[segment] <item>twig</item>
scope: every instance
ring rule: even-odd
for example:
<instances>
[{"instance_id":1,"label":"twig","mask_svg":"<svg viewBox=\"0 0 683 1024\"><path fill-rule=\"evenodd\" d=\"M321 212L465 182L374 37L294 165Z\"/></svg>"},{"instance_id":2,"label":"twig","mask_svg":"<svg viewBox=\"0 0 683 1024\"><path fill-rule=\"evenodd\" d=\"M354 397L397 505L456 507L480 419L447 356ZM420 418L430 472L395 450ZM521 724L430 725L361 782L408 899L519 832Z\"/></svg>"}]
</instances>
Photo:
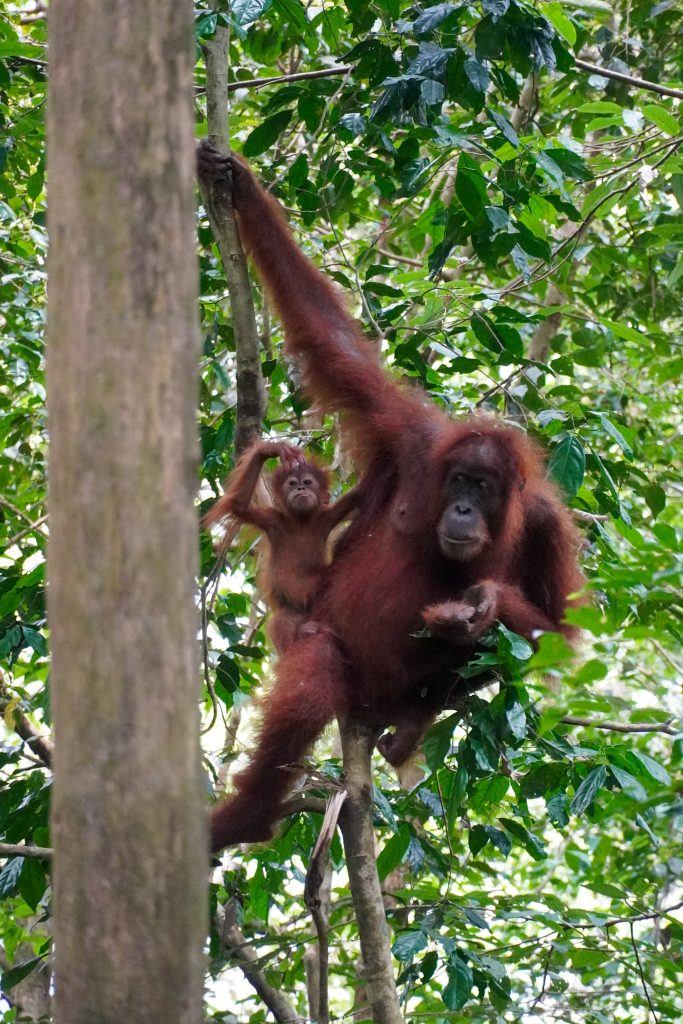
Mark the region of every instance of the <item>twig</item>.
<instances>
[{"instance_id":1,"label":"twig","mask_svg":"<svg viewBox=\"0 0 683 1024\"><path fill-rule=\"evenodd\" d=\"M610 516L607 514L592 513L588 511L579 509L570 509L571 514L577 521L590 523L603 522L610 520Z\"/></svg>"},{"instance_id":2,"label":"twig","mask_svg":"<svg viewBox=\"0 0 683 1024\"><path fill-rule=\"evenodd\" d=\"M576 66L586 71L629 84L641 89L676 98L683 99L683 90L658 84L641 78L594 64L580 59L575 59Z\"/></svg>"},{"instance_id":3,"label":"twig","mask_svg":"<svg viewBox=\"0 0 683 1024\"><path fill-rule=\"evenodd\" d=\"M266 396L261 367L258 333L252 293L245 256L239 237L232 202L231 182L221 180L209 183L199 182L203 200L224 268L232 312L235 339L237 400L236 407L235 446L238 457L260 434L266 403ZM225 26L218 26L214 37L205 44L207 91L207 117L209 138L221 153L229 153L227 129L227 86L228 31Z\"/></svg>"},{"instance_id":4,"label":"twig","mask_svg":"<svg viewBox=\"0 0 683 1024\"><path fill-rule=\"evenodd\" d=\"M346 797L346 792L342 790L336 792L331 796L307 872L304 891L304 902L311 912L318 940L317 974L317 1005L313 1010L317 1024L329 1024L329 1003L328 980L329 958L328 926L327 912L321 897L321 892L329 860L330 845L336 829L340 811Z\"/></svg>"},{"instance_id":5,"label":"twig","mask_svg":"<svg viewBox=\"0 0 683 1024\"><path fill-rule=\"evenodd\" d=\"M625 733L649 733L660 732L670 735L678 735L679 730L670 724L670 720L662 724L648 723L638 723L628 724L609 721L600 721L589 718L568 715L561 718L560 721L565 724L596 728L604 730Z\"/></svg>"},{"instance_id":6,"label":"twig","mask_svg":"<svg viewBox=\"0 0 683 1024\"><path fill-rule=\"evenodd\" d=\"M347 74L356 68L352 65L335 68L330 68L313 71L292 73L286 75L235 81L227 84L227 91L232 92L242 89L248 89L259 88L273 84L285 83L322 78ZM197 90L199 94L203 90Z\"/></svg>"},{"instance_id":7,"label":"twig","mask_svg":"<svg viewBox=\"0 0 683 1024\"><path fill-rule=\"evenodd\" d=\"M362 959L362 976L370 1003L372 1024L403 1024L389 949L386 919L375 856L373 821L373 788L371 770L371 754L377 738L377 731L365 723L352 720L340 724L347 797L341 812L340 819L351 891L359 933Z\"/></svg>"},{"instance_id":8,"label":"twig","mask_svg":"<svg viewBox=\"0 0 683 1024\"><path fill-rule=\"evenodd\" d=\"M636 959L639 974L644 993L647 1001L650 1012L656 1024L658 1023L658 1018L652 1003L648 987L639 953L637 944L634 932L633 923L630 923L630 933L631 943Z\"/></svg>"},{"instance_id":9,"label":"twig","mask_svg":"<svg viewBox=\"0 0 683 1024\"><path fill-rule=\"evenodd\" d=\"M46 537L48 532L40 529L40 527L47 522L49 515L46 513L40 517L34 522L9 539L6 546L10 547L20 541L24 536L37 531L41 536Z\"/></svg>"},{"instance_id":10,"label":"twig","mask_svg":"<svg viewBox=\"0 0 683 1024\"><path fill-rule=\"evenodd\" d=\"M32 529L36 524L26 512L23 511L16 506L6 498L0 495L0 506L6 508L16 516L25 522ZM42 520L45 517L41 517Z\"/></svg>"},{"instance_id":11,"label":"twig","mask_svg":"<svg viewBox=\"0 0 683 1024\"><path fill-rule=\"evenodd\" d=\"M47 848L18 844L0 843L0 858L11 857L22 857L28 859L37 859L48 860L52 858L53 852L51 848Z\"/></svg>"},{"instance_id":12,"label":"twig","mask_svg":"<svg viewBox=\"0 0 683 1024\"><path fill-rule=\"evenodd\" d=\"M540 991L534 1000L529 1010L529 1015L533 1014L537 1006L542 1000L545 994L551 958L555 947L554 942L551 942L548 947L544 964L544 970L542 979L542 983Z\"/></svg>"},{"instance_id":13,"label":"twig","mask_svg":"<svg viewBox=\"0 0 683 1024\"><path fill-rule=\"evenodd\" d=\"M244 937L236 923L230 920L234 912L230 906L218 914L217 929L224 947L229 956L241 969L245 977L269 1009L278 1024L305 1024L305 1019L299 1015L282 991L275 988L268 983L262 970L257 966L258 956L245 942Z\"/></svg>"}]
</instances>

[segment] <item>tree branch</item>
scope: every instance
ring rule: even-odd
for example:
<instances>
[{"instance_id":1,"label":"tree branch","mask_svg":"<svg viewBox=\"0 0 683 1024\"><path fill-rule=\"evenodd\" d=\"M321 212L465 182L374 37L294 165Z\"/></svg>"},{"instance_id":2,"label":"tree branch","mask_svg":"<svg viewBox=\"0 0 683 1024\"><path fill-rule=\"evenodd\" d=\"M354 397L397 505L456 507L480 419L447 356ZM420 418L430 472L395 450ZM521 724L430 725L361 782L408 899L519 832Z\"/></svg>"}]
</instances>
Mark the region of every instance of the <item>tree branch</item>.
<instances>
[{"instance_id":1,"label":"tree branch","mask_svg":"<svg viewBox=\"0 0 683 1024\"><path fill-rule=\"evenodd\" d=\"M306 1024L304 1019L289 1001L283 992L273 987L268 983L262 970L257 966L258 956L248 945L236 923L230 921L232 909L230 906L220 911L217 922L217 929L229 958L239 966L245 977L269 1009L278 1024Z\"/></svg>"},{"instance_id":2,"label":"tree branch","mask_svg":"<svg viewBox=\"0 0 683 1024\"><path fill-rule=\"evenodd\" d=\"M346 776L347 798L341 810L340 821L351 891L359 933L362 958L362 976L371 1008L373 1024L403 1024L391 960L386 918L379 879L376 866L373 823L373 786L371 772L371 754L377 738L377 731L366 723L352 720L340 724L344 767Z\"/></svg>"},{"instance_id":3,"label":"tree branch","mask_svg":"<svg viewBox=\"0 0 683 1024\"><path fill-rule=\"evenodd\" d=\"M561 718L560 721L565 724L581 726L623 733L649 733L660 732L670 735L678 735L679 730L672 726L669 721L660 724L652 723L633 723L633 724L594 720L594 719L569 715Z\"/></svg>"},{"instance_id":4,"label":"tree branch","mask_svg":"<svg viewBox=\"0 0 683 1024\"><path fill-rule=\"evenodd\" d=\"M237 457L260 435L266 404L266 395L261 366L258 334L252 293L245 256L239 237L232 204L231 183L227 180L199 184L203 201L224 268L231 305L236 349L236 385L237 395L235 437ZM219 25L214 36L204 47L207 85L207 115L209 139L222 154L230 152L227 127L227 94L228 29Z\"/></svg>"},{"instance_id":5,"label":"tree branch","mask_svg":"<svg viewBox=\"0 0 683 1024\"><path fill-rule=\"evenodd\" d=\"M346 790L337 790L331 796L306 875L304 894L304 901L311 912L318 940L317 969L314 973L317 984L309 984L309 992L313 991L317 996L316 1004L310 1006L311 1015L315 1018L317 1024L329 1024L329 1009L328 976L329 962L328 921L329 887L324 885L328 871L330 846L336 829L340 811L346 796Z\"/></svg>"},{"instance_id":6,"label":"tree branch","mask_svg":"<svg viewBox=\"0 0 683 1024\"><path fill-rule=\"evenodd\" d=\"M53 852L51 848L47 848L18 844L0 843L0 858L17 856L29 859L40 859L49 860L52 858Z\"/></svg>"},{"instance_id":7,"label":"tree branch","mask_svg":"<svg viewBox=\"0 0 683 1024\"><path fill-rule=\"evenodd\" d=\"M683 99L683 90L658 84L644 79L611 69L600 66L577 58L575 62L576 66L583 70L632 85L637 88L676 98Z\"/></svg>"},{"instance_id":8,"label":"tree branch","mask_svg":"<svg viewBox=\"0 0 683 1024\"><path fill-rule=\"evenodd\" d=\"M227 91L232 92L244 88L259 88L267 85L293 82L335 76L344 75L356 69L352 64L335 68L329 68L313 71L292 73L288 75L265 78L258 78L232 82L227 85Z\"/></svg>"}]
</instances>

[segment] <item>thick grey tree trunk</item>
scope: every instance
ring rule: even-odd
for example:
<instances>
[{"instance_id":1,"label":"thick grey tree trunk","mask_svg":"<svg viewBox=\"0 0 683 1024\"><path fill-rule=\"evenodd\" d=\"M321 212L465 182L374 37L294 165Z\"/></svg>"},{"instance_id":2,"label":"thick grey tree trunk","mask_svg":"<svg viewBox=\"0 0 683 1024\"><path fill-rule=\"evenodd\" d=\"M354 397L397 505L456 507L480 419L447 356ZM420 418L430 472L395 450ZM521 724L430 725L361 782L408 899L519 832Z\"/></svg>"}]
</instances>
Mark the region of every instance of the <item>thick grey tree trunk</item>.
<instances>
[{"instance_id":1,"label":"thick grey tree trunk","mask_svg":"<svg viewBox=\"0 0 683 1024\"><path fill-rule=\"evenodd\" d=\"M197 456L195 416L199 346L196 319L196 268L193 205L192 12L190 0L53 0L50 11L50 84L48 121L49 209L48 411L51 440L50 481L49 612L53 657L52 682L56 748L53 817L56 965L56 1021L60 1024L188 1024L201 1021L207 852L199 750L195 583L197 544L194 504Z\"/></svg>"}]
</instances>

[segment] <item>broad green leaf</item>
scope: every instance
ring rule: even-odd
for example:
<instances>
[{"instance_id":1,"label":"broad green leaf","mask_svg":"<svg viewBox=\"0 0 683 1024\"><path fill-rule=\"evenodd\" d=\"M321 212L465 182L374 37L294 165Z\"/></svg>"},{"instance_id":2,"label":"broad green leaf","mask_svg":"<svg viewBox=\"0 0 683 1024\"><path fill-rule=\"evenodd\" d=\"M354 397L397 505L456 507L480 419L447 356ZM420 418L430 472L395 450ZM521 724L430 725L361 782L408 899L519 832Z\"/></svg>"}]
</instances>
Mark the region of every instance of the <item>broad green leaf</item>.
<instances>
[{"instance_id":1,"label":"broad green leaf","mask_svg":"<svg viewBox=\"0 0 683 1024\"><path fill-rule=\"evenodd\" d=\"M293 114L293 110L281 110L265 120L252 131L245 141L243 148L244 156L253 157L264 152L272 147L282 132L288 126Z\"/></svg>"},{"instance_id":2,"label":"broad green leaf","mask_svg":"<svg viewBox=\"0 0 683 1024\"><path fill-rule=\"evenodd\" d=\"M549 460L549 467L551 475L569 498L573 497L580 488L584 478L586 461L583 448L578 438L574 435L568 435L552 450Z\"/></svg>"},{"instance_id":3,"label":"broad green leaf","mask_svg":"<svg viewBox=\"0 0 683 1024\"><path fill-rule=\"evenodd\" d=\"M589 772L589 773L580 784L571 803L570 810L573 815L580 815L589 807L604 784L606 779L607 773L605 766L601 765Z\"/></svg>"},{"instance_id":4,"label":"broad green leaf","mask_svg":"<svg viewBox=\"0 0 683 1024\"><path fill-rule=\"evenodd\" d=\"M641 802L647 800L647 792L634 776L614 764L610 764L610 771L623 791L632 798Z\"/></svg>"},{"instance_id":5,"label":"broad green leaf","mask_svg":"<svg viewBox=\"0 0 683 1024\"><path fill-rule=\"evenodd\" d=\"M402 861L409 846L411 837L408 825L403 825L398 833L391 836L379 855L377 859L377 868L380 879L382 880L394 870Z\"/></svg>"},{"instance_id":6,"label":"broad green leaf","mask_svg":"<svg viewBox=\"0 0 683 1024\"><path fill-rule=\"evenodd\" d=\"M413 27L416 35L421 35L429 33L439 26L448 16L457 9L452 3L440 3L428 8L414 22Z\"/></svg>"},{"instance_id":7,"label":"broad green leaf","mask_svg":"<svg viewBox=\"0 0 683 1024\"><path fill-rule=\"evenodd\" d=\"M639 761L654 781L669 787L672 783L671 777L665 768L651 757L637 750L631 750L631 755Z\"/></svg>"},{"instance_id":8,"label":"broad green leaf","mask_svg":"<svg viewBox=\"0 0 683 1024\"><path fill-rule=\"evenodd\" d=\"M0 987L3 992L8 992L27 977L39 966L46 960L47 954L34 957L4 971L0 978Z\"/></svg>"},{"instance_id":9,"label":"broad green leaf","mask_svg":"<svg viewBox=\"0 0 683 1024\"><path fill-rule=\"evenodd\" d=\"M487 200L487 193L486 184L478 164L466 154L462 153L459 158L455 184L455 191L467 216L473 219L477 217L483 210Z\"/></svg>"},{"instance_id":10,"label":"broad green leaf","mask_svg":"<svg viewBox=\"0 0 683 1024\"><path fill-rule=\"evenodd\" d=\"M600 420L604 430L619 445L627 459L632 460L634 456L633 451L621 432L604 414L600 414Z\"/></svg>"},{"instance_id":11,"label":"broad green leaf","mask_svg":"<svg viewBox=\"0 0 683 1024\"><path fill-rule=\"evenodd\" d=\"M566 16L563 12L563 5L557 2L547 2L543 4L542 11L543 15L548 19L559 34L568 42L570 46L574 46L577 36L576 30L573 24Z\"/></svg>"},{"instance_id":12,"label":"broad green leaf","mask_svg":"<svg viewBox=\"0 0 683 1024\"><path fill-rule=\"evenodd\" d=\"M233 0L230 10L234 22L239 26L244 27L256 21L271 6L272 0Z\"/></svg>"},{"instance_id":13,"label":"broad green leaf","mask_svg":"<svg viewBox=\"0 0 683 1024\"><path fill-rule=\"evenodd\" d=\"M448 982L442 994L443 1001L448 1008L453 1011L459 1010L465 1005L469 998L473 987L473 977L471 969L464 959L456 952L449 957L447 968Z\"/></svg>"},{"instance_id":14,"label":"broad green leaf","mask_svg":"<svg viewBox=\"0 0 683 1024\"><path fill-rule=\"evenodd\" d=\"M408 930L398 934L392 946L392 952L397 959L403 962L408 962L412 960L415 955L427 947L427 936L420 930Z\"/></svg>"},{"instance_id":15,"label":"broad green leaf","mask_svg":"<svg viewBox=\"0 0 683 1024\"><path fill-rule=\"evenodd\" d=\"M673 136L678 135L681 131L681 127L677 119L665 108L657 104L648 104L641 107L642 112L648 120L667 133Z\"/></svg>"}]
</instances>

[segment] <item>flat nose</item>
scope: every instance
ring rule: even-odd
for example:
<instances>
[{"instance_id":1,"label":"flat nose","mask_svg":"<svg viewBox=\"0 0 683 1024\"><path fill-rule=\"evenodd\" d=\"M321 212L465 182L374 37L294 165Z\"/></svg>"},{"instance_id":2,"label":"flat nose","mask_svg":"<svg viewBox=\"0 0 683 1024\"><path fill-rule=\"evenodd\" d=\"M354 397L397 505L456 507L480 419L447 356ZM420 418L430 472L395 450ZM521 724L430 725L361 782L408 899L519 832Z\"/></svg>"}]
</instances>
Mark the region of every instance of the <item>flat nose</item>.
<instances>
[{"instance_id":1,"label":"flat nose","mask_svg":"<svg viewBox=\"0 0 683 1024\"><path fill-rule=\"evenodd\" d=\"M457 513L461 515L470 514L472 510L471 505L461 502L456 503L456 509Z\"/></svg>"}]
</instances>

